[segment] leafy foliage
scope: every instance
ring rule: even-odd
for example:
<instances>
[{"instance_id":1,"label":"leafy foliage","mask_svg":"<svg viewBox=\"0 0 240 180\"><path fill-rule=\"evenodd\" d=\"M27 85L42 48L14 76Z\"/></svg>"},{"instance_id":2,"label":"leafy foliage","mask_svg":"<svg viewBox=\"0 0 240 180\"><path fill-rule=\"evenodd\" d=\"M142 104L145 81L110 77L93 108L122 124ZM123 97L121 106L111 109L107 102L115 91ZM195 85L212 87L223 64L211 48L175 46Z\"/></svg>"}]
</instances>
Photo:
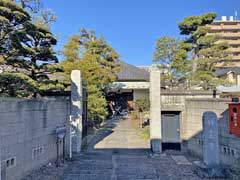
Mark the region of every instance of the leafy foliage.
<instances>
[{"instance_id":1,"label":"leafy foliage","mask_svg":"<svg viewBox=\"0 0 240 180\"><path fill-rule=\"evenodd\" d=\"M155 53L154 54L154 61L160 63L160 67L162 70L162 77L161 75L162 80L166 86L170 86L171 87L179 85L180 81L184 78L185 78L190 69L190 62L186 59L188 58L187 53L187 49L190 47L187 44L178 39L171 37L162 37L157 40Z\"/></svg>"},{"instance_id":2,"label":"leafy foliage","mask_svg":"<svg viewBox=\"0 0 240 180\"><path fill-rule=\"evenodd\" d=\"M50 9L43 8L43 2L40 0L14 0L17 4L21 4L19 5L26 10L31 16L34 23L37 24L41 25L50 29L51 25L56 22L57 18L54 12Z\"/></svg>"},{"instance_id":3,"label":"leafy foliage","mask_svg":"<svg viewBox=\"0 0 240 180\"><path fill-rule=\"evenodd\" d=\"M103 119L107 116L107 112L106 108L107 104L105 97L107 86L116 79L115 72L118 70L117 63L119 60L119 56L112 47L108 45L102 37L100 38L97 37L94 31L89 31L82 29L79 34L74 35L70 37L68 43L64 47L62 52L65 58L65 60L60 64L60 68L62 68L66 74L70 75L71 71L75 69L81 70L83 77L84 84L87 86L88 92L88 115L89 119Z\"/></svg>"},{"instance_id":4,"label":"leafy foliage","mask_svg":"<svg viewBox=\"0 0 240 180\"><path fill-rule=\"evenodd\" d=\"M1 74L0 75L0 96L8 97L28 97L32 95L37 89L37 85L36 82L26 75L19 73L3 73Z\"/></svg>"},{"instance_id":5,"label":"leafy foliage","mask_svg":"<svg viewBox=\"0 0 240 180\"><path fill-rule=\"evenodd\" d=\"M184 43L190 43L192 47L187 50L192 52L192 71L190 79L191 85L196 84L205 89L213 89L219 84L224 84L228 83L223 79L220 79L216 77L214 73L216 71L218 64L227 64L227 62L230 58L228 48L228 43L216 43L220 37L215 35L208 34L209 28L207 25L213 22L217 15L214 13L208 13L200 16L192 16L186 17L183 21L179 23L179 27L181 34L188 36Z\"/></svg>"},{"instance_id":6,"label":"leafy foliage","mask_svg":"<svg viewBox=\"0 0 240 180\"><path fill-rule=\"evenodd\" d=\"M15 79L19 79L19 72L23 73L23 76L27 76L37 83L36 87L47 86L52 87L49 83L47 75L50 71L44 63L48 63L57 62L57 58L53 50L52 46L57 44L57 42L52 33L44 26L40 24L37 24L32 21L31 16L25 9L32 1L28 0L21 0L19 5L13 1L9 0L2 0L0 3L0 51L1 63L2 67L8 67L6 68L1 68L3 72L13 72L13 76L8 80L11 85L11 78L15 83ZM0 88L6 91L1 93L9 92L11 96L15 94L3 87ZM14 74L17 77L13 78ZM38 91L35 88L34 91ZM5 86L10 88L10 86ZM23 95L25 94L23 91Z\"/></svg>"},{"instance_id":7,"label":"leafy foliage","mask_svg":"<svg viewBox=\"0 0 240 180\"><path fill-rule=\"evenodd\" d=\"M141 112L149 111L150 107L150 103L149 99L144 97L141 97L137 99L134 101L134 106L135 110L137 110Z\"/></svg>"},{"instance_id":8,"label":"leafy foliage","mask_svg":"<svg viewBox=\"0 0 240 180\"><path fill-rule=\"evenodd\" d=\"M229 84L225 79L221 79L215 76L215 72L219 65L225 65L229 64L228 61L231 58L227 43L220 43L217 41L221 38L219 35L209 34L210 27L208 25L213 22L217 15L214 13L208 13L198 16L190 16L186 17L183 21L178 24L178 26L182 35L186 35L186 39L183 41L170 37L162 37L157 40L155 53L154 54L154 61L159 63L164 72L162 76L162 81L163 79L165 85L172 88L177 87L180 85L184 85L185 88L197 86L202 88L206 90L210 89L214 89L217 85L222 84Z\"/></svg>"},{"instance_id":9,"label":"leafy foliage","mask_svg":"<svg viewBox=\"0 0 240 180\"><path fill-rule=\"evenodd\" d=\"M63 48L62 54L64 55L65 59L65 60L73 62L74 61L79 59L80 57L79 51L80 49L80 43L79 41L81 37L77 34L78 35L74 35L70 37L68 43L64 45L64 50ZM69 73L70 75L70 71L66 71Z\"/></svg>"},{"instance_id":10,"label":"leafy foliage","mask_svg":"<svg viewBox=\"0 0 240 180\"><path fill-rule=\"evenodd\" d=\"M9 0L4 0L0 1L0 52L0 56L6 59L9 57L16 57L19 50L13 45L15 44L13 36L18 33L21 29L23 29L25 25L30 19L30 15L22 8L13 2ZM20 37L17 39L21 41Z\"/></svg>"}]
</instances>

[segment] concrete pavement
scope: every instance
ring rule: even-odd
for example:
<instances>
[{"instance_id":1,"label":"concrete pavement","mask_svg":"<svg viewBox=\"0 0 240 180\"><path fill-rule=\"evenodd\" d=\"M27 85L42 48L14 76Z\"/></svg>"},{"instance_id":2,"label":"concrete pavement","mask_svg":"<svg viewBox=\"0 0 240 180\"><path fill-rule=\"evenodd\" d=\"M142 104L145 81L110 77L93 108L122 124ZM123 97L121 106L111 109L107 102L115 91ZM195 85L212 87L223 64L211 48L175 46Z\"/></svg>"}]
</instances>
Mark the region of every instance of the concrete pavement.
<instances>
[{"instance_id":1,"label":"concrete pavement","mask_svg":"<svg viewBox=\"0 0 240 180\"><path fill-rule=\"evenodd\" d=\"M144 140L140 138L139 133L132 123L131 119L115 119L106 123L89 145L86 150L75 156L75 160L65 171L61 180L151 180L190 180L202 180L194 172L195 169L193 165L179 165L173 160L171 155L161 154L151 154L149 144L149 140Z\"/></svg>"}]
</instances>

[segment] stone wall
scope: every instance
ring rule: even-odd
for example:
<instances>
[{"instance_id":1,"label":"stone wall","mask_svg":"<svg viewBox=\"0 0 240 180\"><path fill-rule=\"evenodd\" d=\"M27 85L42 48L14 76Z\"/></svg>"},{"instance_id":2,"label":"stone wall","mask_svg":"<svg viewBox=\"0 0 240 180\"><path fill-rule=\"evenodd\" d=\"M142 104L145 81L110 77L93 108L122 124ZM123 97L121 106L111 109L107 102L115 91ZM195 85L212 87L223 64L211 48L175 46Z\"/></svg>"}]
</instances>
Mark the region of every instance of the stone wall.
<instances>
[{"instance_id":1,"label":"stone wall","mask_svg":"<svg viewBox=\"0 0 240 180\"><path fill-rule=\"evenodd\" d=\"M233 135L229 134L228 115L228 102L230 102L230 99L218 99L211 98L206 99L186 99L186 115L184 119L183 118L185 128L183 133L185 134L184 138L187 142L188 150L202 157L202 147L203 143L202 138L202 116L204 112L208 111L212 111L216 113L218 117L219 127L219 136L220 158L221 162L226 164L230 164L234 163L234 161L240 157L240 138Z\"/></svg>"},{"instance_id":2,"label":"stone wall","mask_svg":"<svg viewBox=\"0 0 240 180\"><path fill-rule=\"evenodd\" d=\"M212 98L213 96L213 92L211 91L162 91L161 94L161 99L162 107L161 105L162 111L184 111L185 109L186 99L192 98L190 99L207 98ZM216 95L216 97L219 97L219 95Z\"/></svg>"},{"instance_id":3,"label":"stone wall","mask_svg":"<svg viewBox=\"0 0 240 180\"><path fill-rule=\"evenodd\" d=\"M191 100L198 99L203 99L208 98L213 99L213 92L211 91L166 91L166 90L161 92L161 111L176 111L180 112L180 132L181 130L180 137L181 141L183 146L182 145L182 150L186 151L186 146L184 145L186 141L188 138L188 132L186 128L188 127L188 121L186 121L187 117L186 112L186 104L189 104L185 101L188 99L193 99ZM219 97L218 93L215 97Z\"/></svg>"},{"instance_id":4,"label":"stone wall","mask_svg":"<svg viewBox=\"0 0 240 180\"><path fill-rule=\"evenodd\" d=\"M66 125L67 127L70 113L70 100L61 98L55 99L36 99L32 100L10 99L0 99L0 118L1 158L2 180L17 180L28 173L32 170L38 168L51 161L56 159L56 142L55 131L56 127ZM69 141L67 138L66 143L66 147L69 147Z\"/></svg>"}]
</instances>

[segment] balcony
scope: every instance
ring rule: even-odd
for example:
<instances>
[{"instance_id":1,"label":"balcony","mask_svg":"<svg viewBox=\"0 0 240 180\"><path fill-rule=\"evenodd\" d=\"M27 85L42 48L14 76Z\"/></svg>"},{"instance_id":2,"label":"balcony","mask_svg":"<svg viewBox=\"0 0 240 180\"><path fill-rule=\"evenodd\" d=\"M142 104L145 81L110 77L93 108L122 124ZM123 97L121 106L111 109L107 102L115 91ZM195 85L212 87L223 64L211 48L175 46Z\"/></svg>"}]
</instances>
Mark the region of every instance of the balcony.
<instances>
[{"instance_id":1,"label":"balcony","mask_svg":"<svg viewBox=\"0 0 240 180\"><path fill-rule=\"evenodd\" d=\"M230 45L239 45L240 47L240 39L238 40L220 40L216 42L219 43L226 42Z\"/></svg>"},{"instance_id":2,"label":"balcony","mask_svg":"<svg viewBox=\"0 0 240 180\"><path fill-rule=\"evenodd\" d=\"M212 25L208 26L212 29L211 30L215 31L214 30L216 31L223 30L233 31L236 30L240 30L240 24L236 25Z\"/></svg>"},{"instance_id":3,"label":"balcony","mask_svg":"<svg viewBox=\"0 0 240 180\"><path fill-rule=\"evenodd\" d=\"M230 57L225 59L224 61L233 62L240 61L240 55L234 55L230 56ZM221 63L224 64L224 62ZM221 64L220 62L219 64Z\"/></svg>"},{"instance_id":4,"label":"balcony","mask_svg":"<svg viewBox=\"0 0 240 180\"><path fill-rule=\"evenodd\" d=\"M231 60L234 61L240 61L240 55L236 56L232 56Z\"/></svg>"},{"instance_id":5,"label":"balcony","mask_svg":"<svg viewBox=\"0 0 240 180\"><path fill-rule=\"evenodd\" d=\"M239 20L235 21L237 20L231 21L227 20L229 21L216 20L210 24L213 25L235 25L240 24L240 21Z\"/></svg>"},{"instance_id":6,"label":"balcony","mask_svg":"<svg viewBox=\"0 0 240 180\"><path fill-rule=\"evenodd\" d=\"M216 42L216 44L223 43L223 42L227 42L229 46L228 50L229 50L234 53L240 53L240 40L234 40L236 41L232 40L220 40Z\"/></svg>"},{"instance_id":7,"label":"balcony","mask_svg":"<svg viewBox=\"0 0 240 180\"><path fill-rule=\"evenodd\" d=\"M230 51L235 52L240 52L240 47L236 47L238 48L229 48Z\"/></svg>"},{"instance_id":8,"label":"balcony","mask_svg":"<svg viewBox=\"0 0 240 180\"><path fill-rule=\"evenodd\" d=\"M233 37L239 38L240 37L240 33L215 33L213 34L219 35L223 37L232 37L235 38Z\"/></svg>"}]
</instances>

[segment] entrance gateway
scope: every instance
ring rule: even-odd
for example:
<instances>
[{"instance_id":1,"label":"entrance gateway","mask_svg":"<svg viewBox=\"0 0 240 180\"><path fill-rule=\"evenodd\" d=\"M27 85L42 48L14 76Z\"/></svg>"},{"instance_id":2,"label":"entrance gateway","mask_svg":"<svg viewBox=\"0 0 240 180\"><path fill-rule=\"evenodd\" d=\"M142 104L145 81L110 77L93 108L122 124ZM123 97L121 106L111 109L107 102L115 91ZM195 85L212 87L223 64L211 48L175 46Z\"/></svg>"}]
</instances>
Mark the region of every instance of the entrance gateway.
<instances>
[{"instance_id":1,"label":"entrance gateway","mask_svg":"<svg viewBox=\"0 0 240 180\"><path fill-rule=\"evenodd\" d=\"M162 128L162 149L163 151L167 149L180 150L181 150L181 146L180 131L180 112L178 111L163 111L161 112Z\"/></svg>"}]
</instances>

